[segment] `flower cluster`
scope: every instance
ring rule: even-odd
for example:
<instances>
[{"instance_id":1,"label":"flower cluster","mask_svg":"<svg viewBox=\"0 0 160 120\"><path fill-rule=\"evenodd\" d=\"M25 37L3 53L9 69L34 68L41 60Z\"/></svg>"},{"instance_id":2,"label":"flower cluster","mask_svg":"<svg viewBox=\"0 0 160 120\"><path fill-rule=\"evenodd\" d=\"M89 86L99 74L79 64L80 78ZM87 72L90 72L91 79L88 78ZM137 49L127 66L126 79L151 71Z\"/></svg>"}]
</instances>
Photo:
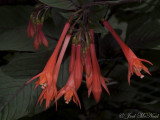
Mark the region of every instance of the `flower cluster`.
<instances>
[{"instance_id":1,"label":"flower cluster","mask_svg":"<svg viewBox=\"0 0 160 120\"><path fill-rule=\"evenodd\" d=\"M27 33L29 38L31 38L35 37L34 40L34 49L37 50L38 50L39 46L39 45L44 44L45 47L48 47L48 42L43 32L42 31L43 24L44 20L44 17L49 8L48 8L44 10L42 10L46 7L45 6L41 4L37 6L36 7L33 11L30 17L30 19L27 29ZM43 15L41 15L42 13L43 11ZM38 13L37 11L38 8Z\"/></svg>"},{"instance_id":2,"label":"flower cluster","mask_svg":"<svg viewBox=\"0 0 160 120\"><path fill-rule=\"evenodd\" d=\"M46 108L48 108L54 99L57 108L57 100L64 96L65 103L69 103L73 98L73 102L77 104L81 109L81 104L77 92L81 85L84 73L86 80L86 85L88 89L88 98L92 92L96 102L100 101L102 90L102 86L110 96L110 93L105 82L109 82L101 73L100 67L98 61L96 54L94 38L94 31L87 26L83 25L79 25L79 22L82 16L78 17L72 25L74 14L68 21L65 25L57 44L57 45L42 72L30 79L26 84L27 84L34 80L34 79L38 78L38 81L35 82L35 87L40 85L42 89L42 93L40 95L37 103L43 104L42 103L44 99L46 102ZM120 45L129 64L128 73L128 81L130 85L130 76L134 73L141 78L145 77L140 72L142 69L149 74L148 68L143 65L141 61L147 62L151 64L149 61L137 58L137 57L133 52L120 38L106 20L103 21L104 26L108 29L115 38ZM70 40L72 40L71 51L71 56L69 68L69 77L67 82L64 87L57 91L57 85L56 87L59 72L62 61ZM34 43L36 48L41 42L45 45L48 45L45 39L37 39L41 37L36 37ZM29 25L30 28L29 37L34 35L35 29L31 21ZM43 35L41 31L42 25L37 26L39 34ZM78 30L74 28L76 24L78 24L76 27L78 27Z\"/></svg>"}]
</instances>

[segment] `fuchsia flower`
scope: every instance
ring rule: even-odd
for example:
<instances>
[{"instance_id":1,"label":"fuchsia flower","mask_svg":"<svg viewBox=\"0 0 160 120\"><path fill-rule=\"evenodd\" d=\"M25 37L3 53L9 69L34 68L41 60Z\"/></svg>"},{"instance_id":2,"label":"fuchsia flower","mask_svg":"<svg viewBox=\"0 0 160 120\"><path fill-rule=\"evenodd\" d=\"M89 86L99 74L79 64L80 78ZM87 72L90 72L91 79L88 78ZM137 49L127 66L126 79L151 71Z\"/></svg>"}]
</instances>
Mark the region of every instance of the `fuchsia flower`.
<instances>
[{"instance_id":1,"label":"fuchsia flower","mask_svg":"<svg viewBox=\"0 0 160 120\"><path fill-rule=\"evenodd\" d=\"M91 85L89 89L89 97L92 90L92 92L97 103L98 102L99 102L101 95L102 91L101 84L109 95L110 95L109 91L106 85L105 81L109 82L108 80L101 75L100 69L96 55L94 43L91 43L90 46L91 55L92 63L92 69L93 67L91 77L92 77L92 81ZM92 39L92 41L94 41L93 30L90 30L90 34Z\"/></svg>"},{"instance_id":2,"label":"fuchsia flower","mask_svg":"<svg viewBox=\"0 0 160 120\"><path fill-rule=\"evenodd\" d=\"M72 98L73 96L73 102L77 104L78 106L78 103L81 109L81 105L76 91L78 90L75 85L74 74L74 70L73 70L70 75L68 80L65 86L61 89L60 90L58 93L58 94L55 100L56 101L61 97L64 95L65 104L66 102L68 104Z\"/></svg>"},{"instance_id":3,"label":"fuchsia flower","mask_svg":"<svg viewBox=\"0 0 160 120\"><path fill-rule=\"evenodd\" d=\"M62 48L63 49L61 53L60 54L59 58L57 62L57 65L56 62L57 58L59 50L60 50L62 43L68 30L70 26L70 23L66 23L62 33L55 49L51 56L42 72L30 79L26 84L30 83L33 80L39 77L39 79L36 83L36 84L35 88L36 87L39 85L41 85L41 87L43 90L39 98L38 103L40 100L40 104L42 103L43 99L46 99L46 108L48 108L50 104L50 103L53 99L54 98L56 97L57 93L56 83L57 81L57 73L58 75L60 65L66 48L66 44L67 46L70 39L70 35L65 37L67 38L64 40L67 41ZM58 71L57 71L54 69L58 69ZM54 65L56 64L56 66Z\"/></svg>"},{"instance_id":4,"label":"fuchsia flower","mask_svg":"<svg viewBox=\"0 0 160 120\"><path fill-rule=\"evenodd\" d=\"M43 32L42 31L43 23L38 23L36 26L37 29L35 30L37 30L36 33L36 34L34 42L34 49L37 50L38 50L40 44L41 45L43 42L44 46L48 47L48 42Z\"/></svg>"},{"instance_id":5,"label":"fuchsia flower","mask_svg":"<svg viewBox=\"0 0 160 120\"><path fill-rule=\"evenodd\" d=\"M97 58L96 57L95 48L93 43L91 43L90 46L91 55L93 68L92 75L93 73L92 78L91 90L94 96L96 101L99 102L102 90L101 86L101 84L109 95L110 95L110 93L106 85L105 81L109 82L108 80L101 75L100 69Z\"/></svg>"},{"instance_id":6,"label":"fuchsia flower","mask_svg":"<svg viewBox=\"0 0 160 120\"><path fill-rule=\"evenodd\" d=\"M121 47L121 49L122 49L125 56L127 60L129 65L128 70L128 82L130 85L130 78L132 74L133 76L133 72L134 73L141 78L145 77L143 76L145 75L141 74L141 70L143 70L149 74L151 75L147 67L146 67L142 64L142 60L144 62L150 63L149 64L153 65L152 63L146 60L138 58L133 52L121 39L110 25L105 19L103 22L104 26L108 29L117 41Z\"/></svg>"},{"instance_id":7,"label":"fuchsia flower","mask_svg":"<svg viewBox=\"0 0 160 120\"><path fill-rule=\"evenodd\" d=\"M33 24L32 20L30 20L27 28L27 33L29 38L33 38L36 31L35 25Z\"/></svg>"},{"instance_id":8,"label":"fuchsia flower","mask_svg":"<svg viewBox=\"0 0 160 120\"><path fill-rule=\"evenodd\" d=\"M53 74L53 82L55 82L54 86L55 85L54 89L55 87L56 89L56 85L57 81L60 68L61 64L62 61L66 50L71 37L71 35L69 34L67 34L62 47L60 54L55 67ZM55 98L57 95L57 89L53 91L50 92L54 93L55 92L56 93ZM57 107L57 101L56 103L56 109ZM49 97L52 98L52 96Z\"/></svg>"},{"instance_id":9,"label":"fuchsia flower","mask_svg":"<svg viewBox=\"0 0 160 120\"><path fill-rule=\"evenodd\" d=\"M75 85L77 89L80 87L82 81L82 77L83 69L81 59L81 44L78 44L76 47L76 59L74 69L74 75Z\"/></svg>"},{"instance_id":10,"label":"fuchsia flower","mask_svg":"<svg viewBox=\"0 0 160 120\"><path fill-rule=\"evenodd\" d=\"M69 79L68 80L65 86L61 89L60 90L58 95L57 96L55 100L56 101L61 97L64 95L64 98L67 104L69 103L73 96L73 102L75 102L78 106L78 103L81 109L81 106L78 96L76 92L79 88L81 84L82 79L82 75L83 69L82 71L81 56L81 44L79 44L76 46L76 54L76 58L74 66L71 72L70 73ZM73 49L71 50L75 50L75 46L71 46L74 47ZM74 58L74 53L73 56Z\"/></svg>"},{"instance_id":11,"label":"fuchsia flower","mask_svg":"<svg viewBox=\"0 0 160 120\"><path fill-rule=\"evenodd\" d=\"M42 31L43 23L38 23L34 24L32 21L32 18L29 22L27 29L27 33L29 38L33 38L35 33L36 35L35 34L34 45L34 49L37 50L38 50L39 46L43 43L45 47L48 47L48 42L43 32Z\"/></svg>"}]
</instances>

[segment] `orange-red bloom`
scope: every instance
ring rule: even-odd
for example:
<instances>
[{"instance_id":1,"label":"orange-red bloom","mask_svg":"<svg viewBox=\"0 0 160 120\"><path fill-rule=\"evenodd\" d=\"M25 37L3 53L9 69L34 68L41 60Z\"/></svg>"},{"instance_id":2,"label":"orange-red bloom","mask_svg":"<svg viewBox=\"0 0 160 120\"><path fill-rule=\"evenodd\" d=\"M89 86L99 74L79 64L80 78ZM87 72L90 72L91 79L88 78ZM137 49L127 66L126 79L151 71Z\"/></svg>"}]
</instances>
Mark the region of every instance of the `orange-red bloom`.
<instances>
[{"instance_id":1,"label":"orange-red bloom","mask_svg":"<svg viewBox=\"0 0 160 120\"><path fill-rule=\"evenodd\" d=\"M105 81L109 82L108 80L101 75L100 69L97 58L96 59L95 47L93 43L91 43L90 46L91 55L93 68L92 75L92 84L90 89L89 90L90 92L89 93L90 95L91 90L94 96L96 101L99 102L101 95L102 90L101 85L102 85L108 94L110 94L105 82Z\"/></svg>"},{"instance_id":2,"label":"orange-red bloom","mask_svg":"<svg viewBox=\"0 0 160 120\"><path fill-rule=\"evenodd\" d=\"M75 64L74 68L75 66L74 71L74 77L76 89L78 89L80 86L82 81L82 77L83 69L81 59L81 44L78 44L76 47L76 59Z\"/></svg>"},{"instance_id":3,"label":"orange-red bloom","mask_svg":"<svg viewBox=\"0 0 160 120\"><path fill-rule=\"evenodd\" d=\"M61 89L60 90L58 93L58 94L55 100L56 101L61 97L64 95L65 104L66 102L68 104L72 98L73 96L73 102L77 104L78 106L78 103L81 109L81 105L76 91L77 91L75 84L74 75L74 70L73 70L70 75L68 80L65 86Z\"/></svg>"},{"instance_id":4,"label":"orange-red bloom","mask_svg":"<svg viewBox=\"0 0 160 120\"><path fill-rule=\"evenodd\" d=\"M30 20L27 28L27 33L29 38L33 38L36 31L35 25L33 24L32 20Z\"/></svg>"},{"instance_id":5,"label":"orange-red bloom","mask_svg":"<svg viewBox=\"0 0 160 120\"><path fill-rule=\"evenodd\" d=\"M101 73L97 58L96 55L94 43L93 44L92 42L90 45L91 58L92 62L92 69L91 76L89 78L91 82L91 84L88 90L88 94L90 94L87 96L90 96L91 90L93 94L96 101L97 102L99 102L101 95L102 91L101 84L109 95L110 94L105 82L105 81L109 82L108 80L101 75ZM92 28L90 31L91 38L93 42L94 42L94 34Z\"/></svg>"},{"instance_id":6,"label":"orange-red bloom","mask_svg":"<svg viewBox=\"0 0 160 120\"><path fill-rule=\"evenodd\" d=\"M35 76L26 83L27 84L33 80L39 77L39 79L36 83L36 84L35 88L36 87L39 85L41 85L41 87L43 90L39 98L38 102L42 103L43 99L46 99L46 108L48 108L50 104L50 103L53 99L54 98L55 98L57 94L56 81L57 83L56 79L53 79L54 76L53 75L55 69L55 64L57 59L58 53L60 49L65 36L70 26L70 23L66 23L66 24L61 35L57 45L53 53L47 63L45 67L42 72ZM56 66L59 66L59 61L58 63ZM60 56L62 57L64 53ZM60 61L62 60L58 60Z\"/></svg>"},{"instance_id":7,"label":"orange-red bloom","mask_svg":"<svg viewBox=\"0 0 160 120\"><path fill-rule=\"evenodd\" d=\"M81 84L82 80L82 75L83 69L82 71L81 55L81 46L79 43L76 47L76 58L74 66L71 66L73 67L71 72L70 70L70 75L68 80L65 86L61 89L60 90L58 93L59 93L56 98L55 101L56 101L61 97L64 95L64 98L67 104L69 103L73 96L73 102L75 102L78 106L78 103L81 109L81 106L78 96L76 92L79 88ZM75 57L75 52L73 52L73 57ZM72 47L74 48L72 49L73 51L75 47L74 44ZM72 64L71 62L70 64Z\"/></svg>"},{"instance_id":8,"label":"orange-red bloom","mask_svg":"<svg viewBox=\"0 0 160 120\"><path fill-rule=\"evenodd\" d=\"M59 57L56 64L53 74L53 80L57 82L59 72L61 63L63 59L64 55L65 52L69 43L71 36L70 34L67 34L62 47L61 52L60 51Z\"/></svg>"},{"instance_id":9,"label":"orange-red bloom","mask_svg":"<svg viewBox=\"0 0 160 120\"><path fill-rule=\"evenodd\" d=\"M48 47L48 42L43 32L42 33L42 29L43 23L38 23L36 26L36 31L37 29L36 34L34 42L34 49L37 50L38 50L39 46L39 44L40 46L43 42L44 46Z\"/></svg>"},{"instance_id":10,"label":"orange-red bloom","mask_svg":"<svg viewBox=\"0 0 160 120\"><path fill-rule=\"evenodd\" d=\"M153 65L152 63L146 60L138 58L133 52L121 39L110 25L105 19L103 22L104 26L108 29L117 41L121 47L125 56L127 60L129 65L128 70L128 82L130 85L130 78L132 74L133 76L133 72L134 73L141 78L145 77L144 76L144 75L141 74L141 70L143 70L149 74L151 75L147 67L144 66L141 61L146 62L152 65Z\"/></svg>"}]
</instances>

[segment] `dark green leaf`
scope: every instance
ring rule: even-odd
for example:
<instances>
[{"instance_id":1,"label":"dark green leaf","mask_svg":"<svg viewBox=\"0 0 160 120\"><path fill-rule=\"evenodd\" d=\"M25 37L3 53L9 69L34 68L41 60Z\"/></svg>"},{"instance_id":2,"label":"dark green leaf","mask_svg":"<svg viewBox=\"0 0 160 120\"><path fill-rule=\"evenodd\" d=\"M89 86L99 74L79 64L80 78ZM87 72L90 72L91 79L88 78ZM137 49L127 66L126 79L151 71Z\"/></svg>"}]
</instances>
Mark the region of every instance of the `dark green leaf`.
<instances>
[{"instance_id":1,"label":"dark green leaf","mask_svg":"<svg viewBox=\"0 0 160 120\"><path fill-rule=\"evenodd\" d=\"M29 16L31 12L32 8L33 7L25 6L18 6L14 7L8 6L2 6L4 7L0 7L0 42L1 42L0 46L0 50L18 50L29 51L33 51L33 41L29 39L28 40L26 29L27 29L27 25L29 21Z\"/></svg>"},{"instance_id":2,"label":"dark green leaf","mask_svg":"<svg viewBox=\"0 0 160 120\"><path fill-rule=\"evenodd\" d=\"M42 2L50 6L63 9L70 10L77 8L75 7L75 3L73 1L75 0L39 0Z\"/></svg>"},{"instance_id":3,"label":"dark green leaf","mask_svg":"<svg viewBox=\"0 0 160 120\"><path fill-rule=\"evenodd\" d=\"M0 69L0 79L1 83L0 88L0 120L15 120L25 115L38 113L39 112L43 110L44 110L44 106L40 107L37 105L36 107L36 102L41 90L39 89L34 90L34 85L32 84L25 86L24 87L25 79L15 79L12 77L8 76L3 72Z\"/></svg>"},{"instance_id":4,"label":"dark green leaf","mask_svg":"<svg viewBox=\"0 0 160 120\"><path fill-rule=\"evenodd\" d=\"M155 49L159 49L160 39L160 33L159 35L160 28L160 24L159 20L152 20L154 21L149 21L138 27L131 33L129 35L127 38L127 41L128 45L134 48L142 48ZM131 25L136 25L136 23L135 23Z\"/></svg>"}]
</instances>

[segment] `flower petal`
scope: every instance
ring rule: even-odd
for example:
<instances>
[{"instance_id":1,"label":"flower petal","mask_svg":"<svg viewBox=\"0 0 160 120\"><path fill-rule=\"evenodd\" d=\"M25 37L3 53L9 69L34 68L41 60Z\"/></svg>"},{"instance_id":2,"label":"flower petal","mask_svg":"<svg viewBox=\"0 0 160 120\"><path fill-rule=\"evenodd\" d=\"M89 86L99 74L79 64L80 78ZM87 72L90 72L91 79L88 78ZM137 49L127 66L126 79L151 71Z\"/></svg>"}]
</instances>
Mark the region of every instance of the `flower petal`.
<instances>
[{"instance_id":1,"label":"flower petal","mask_svg":"<svg viewBox=\"0 0 160 120\"><path fill-rule=\"evenodd\" d=\"M146 62L152 65L153 67L153 65L150 61L143 59L137 58L141 61Z\"/></svg>"},{"instance_id":2,"label":"flower petal","mask_svg":"<svg viewBox=\"0 0 160 120\"><path fill-rule=\"evenodd\" d=\"M37 78L44 73L42 72L32 78L28 81L24 84L26 84L30 83L32 81Z\"/></svg>"}]
</instances>

